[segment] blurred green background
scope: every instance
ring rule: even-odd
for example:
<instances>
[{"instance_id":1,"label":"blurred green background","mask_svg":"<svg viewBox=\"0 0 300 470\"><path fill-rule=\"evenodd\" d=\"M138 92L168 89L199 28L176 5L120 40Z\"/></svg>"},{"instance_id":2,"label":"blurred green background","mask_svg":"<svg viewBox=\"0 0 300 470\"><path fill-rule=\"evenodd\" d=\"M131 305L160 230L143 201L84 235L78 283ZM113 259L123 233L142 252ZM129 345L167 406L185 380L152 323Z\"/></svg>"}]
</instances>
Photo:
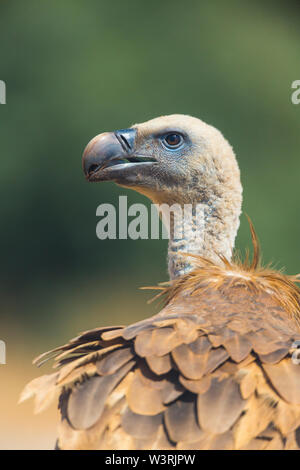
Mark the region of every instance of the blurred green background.
<instances>
[{"instance_id":1,"label":"blurred green background","mask_svg":"<svg viewBox=\"0 0 300 470\"><path fill-rule=\"evenodd\" d=\"M299 3L272 1L188 1L38 0L2 0L0 4L0 79L7 83L7 104L0 106L1 183L0 187L1 247L1 317L0 338L6 341L8 353L6 369L28 365L32 355L61 343L79 331L103 324L128 323L154 313L158 307L145 305L151 294L136 288L166 280L166 241L124 240L101 241L96 238L96 207L103 202L117 203L119 194L128 194L130 202L144 202L144 197L108 183L91 185L85 182L81 168L81 153L86 144L95 134L132 125L163 114L184 113L199 117L220 129L234 147L240 164L244 189L244 210L252 218L261 241L265 260L277 262L291 273L300 272L299 238L300 107L291 104L291 83L300 77L300 54ZM247 220L242 217L237 246L243 248L250 244ZM28 379L38 374L33 368L28 371Z\"/></svg>"}]
</instances>

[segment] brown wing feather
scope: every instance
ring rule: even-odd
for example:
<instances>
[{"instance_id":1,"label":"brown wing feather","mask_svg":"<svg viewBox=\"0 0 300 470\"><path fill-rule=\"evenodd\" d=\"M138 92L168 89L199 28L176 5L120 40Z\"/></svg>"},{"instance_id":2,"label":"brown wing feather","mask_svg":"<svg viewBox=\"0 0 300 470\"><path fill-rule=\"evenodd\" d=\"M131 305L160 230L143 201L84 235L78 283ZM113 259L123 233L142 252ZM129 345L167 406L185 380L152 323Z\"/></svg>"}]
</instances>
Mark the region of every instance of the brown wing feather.
<instances>
[{"instance_id":1,"label":"brown wing feather","mask_svg":"<svg viewBox=\"0 0 300 470\"><path fill-rule=\"evenodd\" d=\"M203 394L198 394L198 411L199 423L203 429L214 434L222 434L229 430L235 422L242 412L246 405L246 401L242 398L238 384L231 377L220 380L217 378L212 379L209 389Z\"/></svg>"},{"instance_id":2,"label":"brown wing feather","mask_svg":"<svg viewBox=\"0 0 300 470\"><path fill-rule=\"evenodd\" d=\"M70 424L76 429L86 429L91 427L100 419L106 403L107 397L113 390L118 382L127 374L134 365L133 361L131 361L116 372L110 375L100 376L96 375L81 383L74 385L72 392L68 398L67 413Z\"/></svg>"},{"instance_id":3,"label":"brown wing feather","mask_svg":"<svg viewBox=\"0 0 300 470\"><path fill-rule=\"evenodd\" d=\"M200 428L197 417L197 408L195 395L187 392L181 399L174 402L167 407L164 418L165 424L171 441L176 442L190 442L197 441L206 433Z\"/></svg>"},{"instance_id":4,"label":"brown wing feather","mask_svg":"<svg viewBox=\"0 0 300 470\"><path fill-rule=\"evenodd\" d=\"M23 399L35 393L39 407L46 406L55 393L60 393L61 422L59 430L58 447L66 449L266 449L299 448L300 436L300 367L291 363L292 343L300 338L298 325L300 293L292 279L280 274L254 267L255 262L247 268L226 263L225 267L216 266L199 259L199 267L192 273L171 286L168 291L168 303L158 315L126 327L99 328L82 334L66 345L44 355L41 360L56 356L56 366L59 370L52 375L36 379L25 388Z\"/></svg>"},{"instance_id":5,"label":"brown wing feather","mask_svg":"<svg viewBox=\"0 0 300 470\"><path fill-rule=\"evenodd\" d=\"M146 439L155 435L158 431L159 426L162 424L163 419L163 415L162 413L155 415L149 416L133 413L130 408L127 407L122 416L121 425L125 432L134 437L138 439L142 436Z\"/></svg>"}]
</instances>

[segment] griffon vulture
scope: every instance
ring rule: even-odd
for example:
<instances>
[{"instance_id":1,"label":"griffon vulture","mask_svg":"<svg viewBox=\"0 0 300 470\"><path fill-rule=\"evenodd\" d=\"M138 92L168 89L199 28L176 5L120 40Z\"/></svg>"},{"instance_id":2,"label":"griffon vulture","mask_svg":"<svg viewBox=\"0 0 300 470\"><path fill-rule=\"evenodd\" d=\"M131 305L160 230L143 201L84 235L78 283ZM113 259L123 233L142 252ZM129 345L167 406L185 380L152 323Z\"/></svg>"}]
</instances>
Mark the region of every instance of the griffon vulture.
<instances>
[{"instance_id":1,"label":"griffon vulture","mask_svg":"<svg viewBox=\"0 0 300 470\"><path fill-rule=\"evenodd\" d=\"M157 118L130 128L98 135L87 145L83 157L83 170L89 182L111 181L146 195L157 204L202 206L203 212L199 222L193 209L182 240L173 236L175 225L172 217L168 254L170 281L163 289L167 304L156 316L128 326L98 328L81 334L68 343L40 357L38 363L55 357L57 371L34 380L24 389L22 400L35 394L37 411L41 410L58 395L61 416L58 433L57 448L65 449L298 449L300 445L300 367L293 358L297 350L294 342L300 340L299 321L300 292L295 283L297 279L260 266L258 258L258 247L253 229L254 254L252 262L232 260L232 252L241 210L242 192L239 169L232 148L217 129L193 117L182 115L172 115Z\"/></svg>"}]
</instances>

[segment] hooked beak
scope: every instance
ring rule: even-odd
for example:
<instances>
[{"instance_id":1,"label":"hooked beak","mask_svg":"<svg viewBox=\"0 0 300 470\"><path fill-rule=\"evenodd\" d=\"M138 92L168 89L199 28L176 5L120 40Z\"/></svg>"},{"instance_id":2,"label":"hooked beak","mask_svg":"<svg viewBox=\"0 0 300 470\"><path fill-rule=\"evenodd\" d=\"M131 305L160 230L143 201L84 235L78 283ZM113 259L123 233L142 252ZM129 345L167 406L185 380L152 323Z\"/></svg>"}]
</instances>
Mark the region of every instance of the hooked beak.
<instances>
[{"instance_id":1,"label":"hooked beak","mask_svg":"<svg viewBox=\"0 0 300 470\"><path fill-rule=\"evenodd\" d=\"M157 160L155 158L135 154L135 145L137 130L132 128L109 132L100 134L95 137L89 142L84 151L82 159L83 170L86 177L90 182L99 181L114 181L118 182L128 176L128 171L135 170L142 165L146 165Z\"/></svg>"}]
</instances>

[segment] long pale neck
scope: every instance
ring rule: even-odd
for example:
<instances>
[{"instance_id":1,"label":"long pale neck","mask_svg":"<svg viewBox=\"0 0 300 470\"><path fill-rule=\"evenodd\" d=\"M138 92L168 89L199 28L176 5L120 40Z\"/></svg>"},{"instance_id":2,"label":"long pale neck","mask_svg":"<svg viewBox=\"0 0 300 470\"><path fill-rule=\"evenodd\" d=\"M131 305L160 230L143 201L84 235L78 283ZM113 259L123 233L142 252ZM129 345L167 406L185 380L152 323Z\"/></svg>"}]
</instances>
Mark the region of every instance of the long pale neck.
<instances>
[{"instance_id":1,"label":"long pale neck","mask_svg":"<svg viewBox=\"0 0 300 470\"><path fill-rule=\"evenodd\" d=\"M226 212L226 205L214 203L216 205L208 204L194 204L188 207L176 206L170 218L169 243L168 250L168 267L170 279L174 279L192 270L193 268L193 258L181 255L181 252L200 255L215 262L217 265L222 263L219 255L222 255L229 260L231 259L234 242L239 225L240 207L231 207Z\"/></svg>"}]
</instances>

